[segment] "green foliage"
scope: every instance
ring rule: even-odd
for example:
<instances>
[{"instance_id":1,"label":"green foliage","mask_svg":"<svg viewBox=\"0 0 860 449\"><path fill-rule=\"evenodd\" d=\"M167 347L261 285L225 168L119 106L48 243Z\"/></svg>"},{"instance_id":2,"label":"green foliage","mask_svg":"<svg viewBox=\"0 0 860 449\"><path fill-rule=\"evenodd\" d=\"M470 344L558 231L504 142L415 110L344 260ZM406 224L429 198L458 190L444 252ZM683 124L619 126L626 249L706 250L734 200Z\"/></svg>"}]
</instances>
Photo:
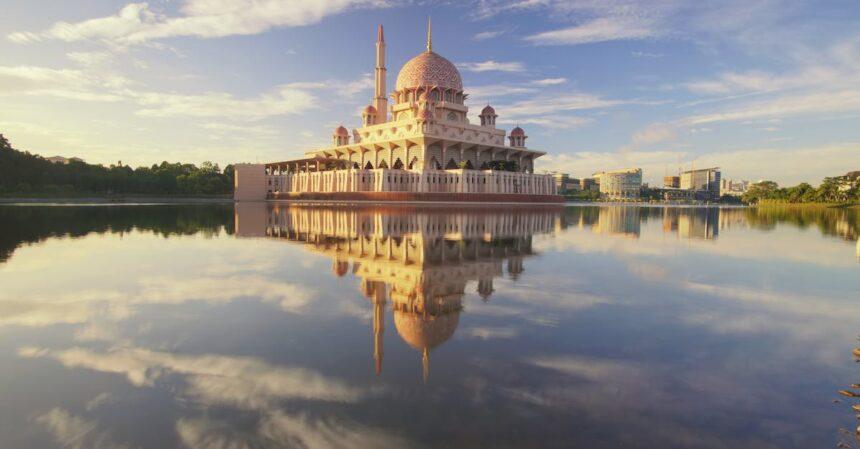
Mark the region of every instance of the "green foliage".
<instances>
[{"instance_id":1,"label":"green foliage","mask_svg":"<svg viewBox=\"0 0 860 449\"><path fill-rule=\"evenodd\" d=\"M564 195L565 199L577 201L596 201L600 200L600 195L599 191L589 190L580 190L576 191L569 192Z\"/></svg>"},{"instance_id":2,"label":"green foliage","mask_svg":"<svg viewBox=\"0 0 860 449\"><path fill-rule=\"evenodd\" d=\"M765 181L753 184L742 197L743 201L750 204L783 203L797 204L806 203L855 203L860 202L860 177L855 171L843 176L827 177L817 189L806 182L795 186L784 188L779 187L777 183L772 181Z\"/></svg>"},{"instance_id":3,"label":"green foliage","mask_svg":"<svg viewBox=\"0 0 860 449\"><path fill-rule=\"evenodd\" d=\"M0 192L11 193L38 193L54 195L89 194L151 194L158 195L181 194L228 194L232 192L233 184L232 165L222 172L218 165L211 162L204 162L198 167L192 164L172 163L164 162L147 167L133 168L121 165L102 166L73 161L67 164L56 164L36 155L15 150L4 136L0 135Z\"/></svg>"},{"instance_id":4,"label":"green foliage","mask_svg":"<svg viewBox=\"0 0 860 449\"><path fill-rule=\"evenodd\" d=\"M501 171L518 172L520 167L516 161L491 161L486 163L482 164L481 169L484 170L488 169L493 170Z\"/></svg>"}]
</instances>

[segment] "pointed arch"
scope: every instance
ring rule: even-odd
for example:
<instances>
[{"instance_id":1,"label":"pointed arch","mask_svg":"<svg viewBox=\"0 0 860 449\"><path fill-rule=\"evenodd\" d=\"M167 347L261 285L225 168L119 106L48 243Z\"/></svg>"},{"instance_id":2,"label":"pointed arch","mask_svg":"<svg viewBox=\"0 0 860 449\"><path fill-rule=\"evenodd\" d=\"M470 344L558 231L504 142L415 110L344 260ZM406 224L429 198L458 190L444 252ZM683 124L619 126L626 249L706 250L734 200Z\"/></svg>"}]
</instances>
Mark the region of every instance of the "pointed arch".
<instances>
[{"instance_id":1,"label":"pointed arch","mask_svg":"<svg viewBox=\"0 0 860 449\"><path fill-rule=\"evenodd\" d=\"M458 165L454 159L455 158L451 158L446 165L445 169L457 169L458 167Z\"/></svg>"},{"instance_id":2,"label":"pointed arch","mask_svg":"<svg viewBox=\"0 0 860 449\"><path fill-rule=\"evenodd\" d=\"M365 165L364 169L367 170L372 170L373 168L373 166L371 162L369 160Z\"/></svg>"},{"instance_id":3,"label":"pointed arch","mask_svg":"<svg viewBox=\"0 0 860 449\"><path fill-rule=\"evenodd\" d=\"M474 165L472 164L471 160L467 160L465 164L464 168L467 169L473 170L474 169Z\"/></svg>"},{"instance_id":4,"label":"pointed arch","mask_svg":"<svg viewBox=\"0 0 860 449\"><path fill-rule=\"evenodd\" d=\"M378 168L384 169L388 169L389 168L387 163L384 159L379 165Z\"/></svg>"},{"instance_id":5,"label":"pointed arch","mask_svg":"<svg viewBox=\"0 0 860 449\"><path fill-rule=\"evenodd\" d=\"M353 169L359 169L360 167L358 162L353 162Z\"/></svg>"},{"instance_id":6,"label":"pointed arch","mask_svg":"<svg viewBox=\"0 0 860 449\"><path fill-rule=\"evenodd\" d=\"M395 169L402 170L404 167L404 165L401 159L398 157L394 163L393 165L393 169Z\"/></svg>"},{"instance_id":7,"label":"pointed arch","mask_svg":"<svg viewBox=\"0 0 860 449\"><path fill-rule=\"evenodd\" d=\"M415 155L410 162L407 168L411 170L416 168L418 163L418 159Z\"/></svg>"}]
</instances>

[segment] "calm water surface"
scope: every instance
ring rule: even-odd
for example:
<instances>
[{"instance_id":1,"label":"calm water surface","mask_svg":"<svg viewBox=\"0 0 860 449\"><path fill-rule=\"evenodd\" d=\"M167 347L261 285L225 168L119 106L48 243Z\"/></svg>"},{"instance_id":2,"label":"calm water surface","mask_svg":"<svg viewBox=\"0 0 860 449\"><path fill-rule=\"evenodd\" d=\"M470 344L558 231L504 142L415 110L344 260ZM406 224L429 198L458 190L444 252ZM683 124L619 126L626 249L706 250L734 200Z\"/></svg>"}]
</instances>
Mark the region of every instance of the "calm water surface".
<instances>
[{"instance_id":1,"label":"calm water surface","mask_svg":"<svg viewBox=\"0 0 860 449\"><path fill-rule=\"evenodd\" d=\"M856 447L854 400L837 393L860 381L860 368L851 352L860 345L860 215L855 211L824 209L744 209L578 206L555 210L485 209L319 208L244 204L237 206L0 206L0 447L5 448L480 448L777 448Z\"/></svg>"}]
</instances>

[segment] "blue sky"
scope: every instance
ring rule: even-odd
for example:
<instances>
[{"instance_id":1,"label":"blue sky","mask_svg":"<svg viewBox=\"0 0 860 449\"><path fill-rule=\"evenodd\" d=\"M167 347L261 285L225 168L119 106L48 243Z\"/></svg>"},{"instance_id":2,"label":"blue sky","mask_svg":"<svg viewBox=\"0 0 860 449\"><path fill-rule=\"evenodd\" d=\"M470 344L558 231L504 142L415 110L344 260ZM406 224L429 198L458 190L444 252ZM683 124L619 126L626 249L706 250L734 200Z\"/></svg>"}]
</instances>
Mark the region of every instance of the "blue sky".
<instances>
[{"instance_id":1,"label":"blue sky","mask_svg":"<svg viewBox=\"0 0 860 449\"><path fill-rule=\"evenodd\" d=\"M402 63L423 50L426 16L433 16L434 50L459 65L474 114L488 101L495 107L502 127L523 126L529 136L529 146L550 153L538 161L538 170L562 170L582 177L598 170L635 166L645 168L645 180L653 182L683 166L721 166L726 178L797 183L860 169L860 9L858 1L729 1L719 2L591 0L456 1L340 0L155 0L145 3L97 0L65 1L0 1L0 130L16 147L44 155L74 155L96 163L152 164L161 160L229 163L286 159L327 144L334 126L359 126L358 110L370 101L376 24L385 25L390 90Z\"/></svg>"}]
</instances>

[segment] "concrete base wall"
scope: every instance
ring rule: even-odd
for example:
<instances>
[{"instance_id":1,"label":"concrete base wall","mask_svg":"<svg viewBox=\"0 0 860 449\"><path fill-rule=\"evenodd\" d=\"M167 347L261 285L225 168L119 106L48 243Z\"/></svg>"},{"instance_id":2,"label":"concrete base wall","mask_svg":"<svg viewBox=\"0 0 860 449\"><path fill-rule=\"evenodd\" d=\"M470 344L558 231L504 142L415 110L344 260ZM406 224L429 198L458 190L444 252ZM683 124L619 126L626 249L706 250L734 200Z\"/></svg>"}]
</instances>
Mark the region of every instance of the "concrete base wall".
<instances>
[{"instance_id":1,"label":"concrete base wall","mask_svg":"<svg viewBox=\"0 0 860 449\"><path fill-rule=\"evenodd\" d=\"M236 164L234 167L234 201L265 201L267 196L267 178L265 164Z\"/></svg>"},{"instance_id":2,"label":"concrete base wall","mask_svg":"<svg viewBox=\"0 0 860 449\"><path fill-rule=\"evenodd\" d=\"M475 203L516 203L539 204L560 204L565 202L563 197L556 195L510 194L474 193L413 192L290 192L288 193L275 193L268 196L270 200L314 201L329 202L423 202L456 203L468 202Z\"/></svg>"}]
</instances>

